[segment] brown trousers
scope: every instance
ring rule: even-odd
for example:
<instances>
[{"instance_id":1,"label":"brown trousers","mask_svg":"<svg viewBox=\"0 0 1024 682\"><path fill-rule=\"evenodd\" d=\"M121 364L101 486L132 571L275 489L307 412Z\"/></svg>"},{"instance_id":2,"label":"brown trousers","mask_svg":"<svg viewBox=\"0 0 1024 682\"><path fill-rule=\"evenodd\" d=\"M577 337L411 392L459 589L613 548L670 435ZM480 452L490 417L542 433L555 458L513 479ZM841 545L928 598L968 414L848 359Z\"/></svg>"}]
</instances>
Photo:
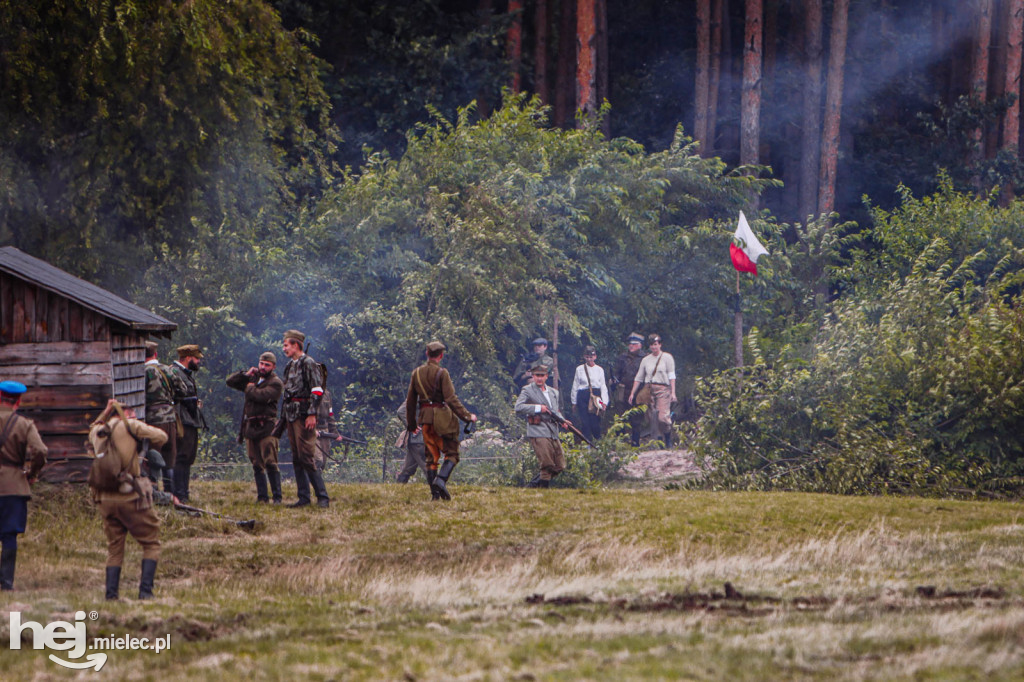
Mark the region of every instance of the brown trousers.
<instances>
[{"instance_id":1,"label":"brown trousers","mask_svg":"<svg viewBox=\"0 0 1024 682\"><path fill-rule=\"evenodd\" d=\"M159 520L153 507L143 511L136 510L136 500L124 501L113 501L105 500L98 503L99 509L108 543L108 551L107 566L121 566L123 562L126 536L130 533L143 549L143 559L159 559L160 553L159 530Z\"/></svg>"},{"instance_id":2,"label":"brown trousers","mask_svg":"<svg viewBox=\"0 0 1024 682\"><path fill-rule=\"evenodd\" d=\"M541 480L550 480L565 469L566 465L564 454L558 439L552 438L531 437L529 440L538 459Z\"/></svg>"},{"instance_id":3,"label":"brown trousers","mask_svg":"<svg viewBox=\"0 0 1024 682\"><path fill-rule=\"evenodd\" d=\"M426 463L429 469L437 470L442 453L445 459L459 463L459 442L456 435L441 435L436 432L432 424L421 424L426 454Z\"/></svg>"},{"instance_id":4,"label":"brown trousers","mask_svg":"<svg viewBox=\"0 0 1024 682\"><path fill-rule=\"evenodd\" d=\"M246 438L247 454L250 461L255 469L261 472L269 471L276 471L279 469L278 462L279 439L273 436L268 436L258 440Z\"/></svg>"},{"instance_id":5,"label":"brown trousers","mask_svg":"<svg viewBox=\"0 0 1024 682\"><path fill-rule=\"evenodd\" d=\"M291 445L293 465L302 468L308 472L316 471L316 460L317 438L315 429L305 429L305 418L301 417L287 424L287 430L289 441Z\"/></svg>"},{"instance_id":6,"label":"brown trousers","mask_svg":"<svg viewBox=\"0 0 1024 682\"><path fill-rule=\"evenodd\" d=\"M651 431L651 437L655 439L663 439L664 435L668 433L672 425L670 413L671 408L672 394L670 387L666 385L652 384L651 389L652 400L646 412Z\"/></svg>"},{"instance_id":7,"label":"brown trousers","mask_svg":"<svg viewBox=\"0 0 1024 682\"><path fill-rule=\"evenodd\" d=\"M164 460L166 469L173 469L176 461L177 441L176 422L170 422L162 424L153 424L152 426L159 429L167 434L168 438L165 444L159 450Z\"/></svg>"}]
</instances>

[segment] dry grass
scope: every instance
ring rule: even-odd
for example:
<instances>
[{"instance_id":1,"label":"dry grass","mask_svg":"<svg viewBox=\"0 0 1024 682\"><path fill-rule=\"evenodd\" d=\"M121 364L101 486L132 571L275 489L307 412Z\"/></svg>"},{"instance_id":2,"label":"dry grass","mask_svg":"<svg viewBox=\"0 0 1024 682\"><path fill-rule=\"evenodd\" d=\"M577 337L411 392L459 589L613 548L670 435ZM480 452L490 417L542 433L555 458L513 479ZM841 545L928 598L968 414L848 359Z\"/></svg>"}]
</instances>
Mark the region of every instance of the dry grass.
<instances>
[{"instance_id":1,"label":"dry grass","mask_svg":"<svg viewBox=\"0 0 1024 682\"><path fill-rule=\"evenodd\" d=\"M225 514L260 521L252 534L213 518L194 519L163 510L163 551L154 603L102 601L104 537L82 491L52 489L39 495L22 541L16 592L0 597L0 646L7 646L7 611L18 610L41 623L91 608L101 614L89 633L172 634L170 653L112 652L103 673L125 679L443 679L1019 679L1024 671L1024 530L1015 504L767 494L719 494L670 491L536 491L457 487L452 504L431 504L423 486L331 486L334 502L328 512L254 506L247 486L239 483L198 483L195 494ZM67 676L37 651L0 652L0 675L44 679ZM131 546L121 593L130 596L137 585L139 553Z\"/></svg>"}]
</instances>

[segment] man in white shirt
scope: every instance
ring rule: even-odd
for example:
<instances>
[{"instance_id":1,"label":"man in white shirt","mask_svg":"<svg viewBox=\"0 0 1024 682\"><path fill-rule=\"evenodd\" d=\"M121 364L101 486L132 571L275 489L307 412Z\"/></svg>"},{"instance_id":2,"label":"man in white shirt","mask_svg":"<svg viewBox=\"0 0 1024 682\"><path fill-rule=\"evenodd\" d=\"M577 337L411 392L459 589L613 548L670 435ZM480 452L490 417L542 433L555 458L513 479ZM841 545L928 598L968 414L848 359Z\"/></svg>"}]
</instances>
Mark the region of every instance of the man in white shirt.
<instances>
[{"instance_id":1,"label":"man in white shirt","mask_svg":"<svg viewBox=\"0 0 1024 682\"><path fill-rule=\"evenodd\" d=\"M647 412L653 436L662 439L667 447L672 446L673 436L670 409L672 404L676 402L676 376L674 359L672 355L662 350L661 337L655 333L648 336L649 354L643 359L637 372L629 398L629 403L633 405L636 394L644 383L649 384L651 395Z\"/></svg>"},{"instance_id":2,"label":"man in white shirt","mask_svg":"<svg viewBox=\"0 0 1024 682\"><path fill-rule=\"evenodd\" d=\"M601 419L609 402L609 396L604 369L596 363L596 347L589 345L584 348L584 364L577 366L571 391L571 402L576 408L580 421L580 429L588 440L595 440L601 438ZM596 411L591 409L591 395L596 399Z\"/></svg>"},{"instance_id":3,"label":"man in white shirt","mask_svg":"<svg viewBox=\"0 0 1024 682\"><path fill-rule=\"evenodd\" d=\"M528 483L526 487L548 488L552 479L565 469L565 458L558 438L560 425L572 423L559 413L559 398L557 390L547 385L548 367L539 362L531 368L532 382L524 386L515 404L515 413L527 420L527 436L537 456L540 470L536 477Z\"/></svg>"}]
</instances>

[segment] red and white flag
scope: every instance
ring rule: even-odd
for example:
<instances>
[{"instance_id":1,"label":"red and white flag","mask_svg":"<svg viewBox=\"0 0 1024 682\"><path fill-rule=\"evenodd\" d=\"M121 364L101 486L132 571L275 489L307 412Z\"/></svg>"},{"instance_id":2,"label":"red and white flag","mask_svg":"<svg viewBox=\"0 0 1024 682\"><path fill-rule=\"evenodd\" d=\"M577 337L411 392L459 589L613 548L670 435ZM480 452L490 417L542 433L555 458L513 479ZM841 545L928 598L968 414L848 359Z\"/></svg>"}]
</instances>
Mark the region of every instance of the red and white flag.
<instances>
[{"instance_id":1,"label":"red and white flag","mask_svg":"<svg viewBox=\"0 0 1024 682\"><path fill-rule=\"evenodd\" d=\"M757 275L756 263L759 257L768 253L753 233L742 211L740 211L737 229L734 235L733 241L730 245L730 256L735 269L740 272L749 272Z\"/></svg>"}]
</instances>

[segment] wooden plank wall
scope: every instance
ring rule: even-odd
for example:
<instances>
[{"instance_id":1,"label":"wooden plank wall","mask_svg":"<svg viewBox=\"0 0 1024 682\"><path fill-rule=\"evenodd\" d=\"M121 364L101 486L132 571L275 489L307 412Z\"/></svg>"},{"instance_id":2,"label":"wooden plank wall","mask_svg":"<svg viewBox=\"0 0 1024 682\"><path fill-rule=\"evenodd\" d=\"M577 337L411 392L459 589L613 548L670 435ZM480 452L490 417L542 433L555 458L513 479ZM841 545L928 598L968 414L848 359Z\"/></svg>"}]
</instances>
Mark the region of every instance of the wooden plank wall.
<instances>
[{"instance_id":1,"label":"wooden plank wall","mask_svg":"<svg viewBox=\"0 0 1024 682\"><path fill-rule=\"evenodd\" d=\"M30 283L0 272L0 378L23 382L29 388L18 412L34 421L48 449L48 464L42 476L46 481L83 481L89 465L87 440L88 426L116 393L110 322L106 317L87 309L65 297L43 290ZM133 399L130 390L125 395ZM129 382L124 388L135 386Z\"/></svg>"},{"instance_id":2,"label":"wooden plank wall","mask_svg":"<svg viewBox=\"0 0 1024 682\"><path fill-rule=\"evenodd\" d=\"M114 383L114 397L123 404L136 409L138 419L145 420L145 340L141 335L134 333L113 333L111 342L112 358L112 371Z\"/></svg>"}]
</instances>

